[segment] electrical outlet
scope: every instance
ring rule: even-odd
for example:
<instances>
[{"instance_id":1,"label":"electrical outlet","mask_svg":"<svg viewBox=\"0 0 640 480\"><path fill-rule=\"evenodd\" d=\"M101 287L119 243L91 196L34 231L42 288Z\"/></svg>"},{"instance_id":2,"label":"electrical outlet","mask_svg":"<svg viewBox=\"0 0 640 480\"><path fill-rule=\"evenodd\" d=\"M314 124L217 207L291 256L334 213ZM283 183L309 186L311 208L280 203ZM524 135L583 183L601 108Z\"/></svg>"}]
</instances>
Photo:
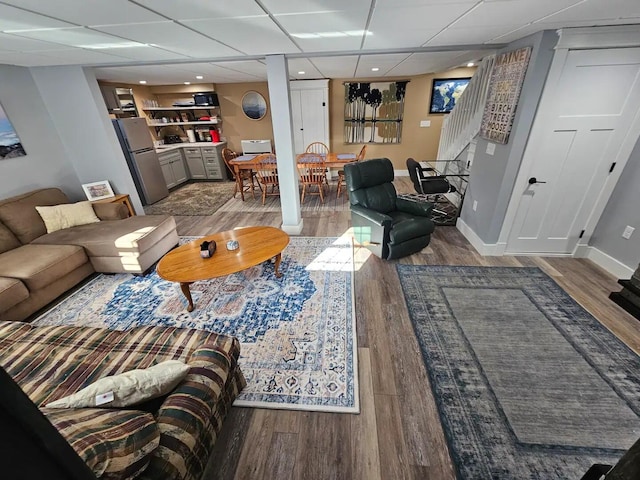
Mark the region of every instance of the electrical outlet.
<instances>
[{"instance_id":1,"label":"electrical outlet","mask_svg":"<svg viewBox=\"0 0 640 480\"><path fill-rule=\"evenodd\" d=\"M622 234L622 237L626 239L629 239L633 233L635 229L635 228L627 225Z\"/></svg>"},{"instance_id":2,"label":"electrical outlet","mask_svg":"<svg viewBox=\"0 0 640 480\"><path fill-rule=\"evenodd\" d=\"M472 207L473 211L476 211L477 210L478 202L479 201L475 200L474 199Z\"/></svg>"}]
</instances>

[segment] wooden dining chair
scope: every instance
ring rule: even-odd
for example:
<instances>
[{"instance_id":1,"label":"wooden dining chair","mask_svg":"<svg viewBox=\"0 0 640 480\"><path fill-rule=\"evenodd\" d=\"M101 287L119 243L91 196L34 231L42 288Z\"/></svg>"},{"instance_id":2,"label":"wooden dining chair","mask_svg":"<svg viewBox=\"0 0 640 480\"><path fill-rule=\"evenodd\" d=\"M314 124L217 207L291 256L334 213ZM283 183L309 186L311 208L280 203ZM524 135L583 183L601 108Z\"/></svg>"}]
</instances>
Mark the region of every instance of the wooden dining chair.
<instances>
[{"instance_id":1,"label":"wooden dining chair","mask_svg":"<svg viewBox=\"0 0 640 480\"><path fill-rule=\"evenodd\" d=\"M344 169L340 169L338 171L337 196L339 198L343 187L345 187L345 176ZM366 153L367 145L363 145L360 151L356 157L356 162L364 160Z\"/></svg>"},{"instance_id":2,"label":"wooden dining chair","mask_svg":"<svg viewBox=\"0 0 640 480\"><path fill-rule=\"evenodd\" d=\"M325 154L325 155L329 153L329 149L325 143L321 142L313 142L306 147L305 153Z\"/></svg>"},{"instance_id":3,"label":"wooden dining chair","mask_svg":"<svg viewBox=\"0 0 640 480\"><path fill-rule=\"evenodd\" d=\"M302 184L301 203L304 202L305 194L314 195L319 195L322 203L324 203L324 187L327 182L326 177L326 168L325 159L317 153L304 153L297 156L297 166L300 178ZM317 186L317 192L311 191L311 188L307 193L307 187Z\"/></svg>"},{"instance_id":4,"label":"wooden dining chair","mask_svg":"<svg viewBox=\"0 0 640 480\"><path fill-rule=\"evenodd\" d=\"M257 156L254 161L256 176L261 187L262 191L262 203L264 206L267 195L274 196L280 196L279 186L279 182L277 170L277 163L275 155L270 153L266 153Z\"/></svg>"},{"instance_id":5,"label":"wooden dining chair","mask_svg":"<svg viewBox=\"0 0 640 480\"><path fill-rule=\"evenodd\" d=\"M252 170L244 170L246 169L239 170L239 175L236 179L235 169L230 163L230 161L236 158L237 154L229 148L224 148L221 153L225 164L229 171L231 172L235 185L233 196L234 199L239 190L244 201L244 192L251 191L253 198L255 198L254 191L256 187L260 188L260 184L255 181L255 172ZM247 183L245 186L245 179Z\"/></svg>"}]
</instances>

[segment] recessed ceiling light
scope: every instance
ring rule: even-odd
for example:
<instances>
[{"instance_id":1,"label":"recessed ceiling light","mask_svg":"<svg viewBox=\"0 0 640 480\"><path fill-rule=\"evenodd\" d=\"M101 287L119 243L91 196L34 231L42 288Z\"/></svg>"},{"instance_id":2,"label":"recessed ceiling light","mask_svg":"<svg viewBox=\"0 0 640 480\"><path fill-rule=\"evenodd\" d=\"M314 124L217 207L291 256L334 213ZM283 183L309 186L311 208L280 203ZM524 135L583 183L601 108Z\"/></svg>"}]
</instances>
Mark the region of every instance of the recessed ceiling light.
<instances>
[{"instance_id":1,"label":"recessed ceiling light","mask_svg":"<svg viewBox=\"0 0 640 480\"><path fill-rule=\"evenodd\" d=\"M184 84L186 85L190 85L191 83L192 82L185 81Z\"/></svg>"},{"instance_id":2,"label":"recessed ceiling light","mask_svg":"<svg viewBox=\"0 0 640 480\"><path fill-rule=\"evenodd\" d=\"M375 72L379 71L379 68L377 67L372 67L371 70Z\"/></svg>"},{"instance_id":3,"label":"recessed ceiling light","mask_svg":"<svg viewBox=\"0 0 640 480\"><path fill-rule=\"evenodd\" d=\"M145 84L148 82L145 80L140 80L139 83L141 84Z\"/></svg>"},{"instance_id":4,"label":"recessed ceiling light","mask_svg":"<svg viewBox=\"0 0 640 480\"><path fill-rule=\"evenodd\" d=\"M303 71L298 71L299 76L300 75L303 75L307 72Z\"/></svg>"},{"instance_id":5,"label":"recessed ceiling light","mask_svg":"<svg viewBox=\"0 0 640 480\"><path fill-rule=\"evenodd\" d=\"M473 67L474 65L474 63L472 62L468 62L466 66L469 67Z\"/></svg>"},{"instance_id":6,"label":"recessed ceiling light","mask_svg":"<svg viewBox=\"0 0 640 480\"><path fill-rule=\"evenodd\" d=\"M199 80L203 79L204 77L201 75L197 75L195 78Z\"/></svg>"}]
</instances>

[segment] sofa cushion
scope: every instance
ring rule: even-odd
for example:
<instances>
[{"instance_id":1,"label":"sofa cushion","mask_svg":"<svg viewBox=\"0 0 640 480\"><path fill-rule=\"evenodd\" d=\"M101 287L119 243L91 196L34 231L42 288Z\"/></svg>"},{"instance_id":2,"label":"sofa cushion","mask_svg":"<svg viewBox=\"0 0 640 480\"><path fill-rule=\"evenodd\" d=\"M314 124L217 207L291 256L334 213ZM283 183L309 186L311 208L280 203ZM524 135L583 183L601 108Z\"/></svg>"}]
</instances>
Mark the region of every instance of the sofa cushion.
<instances>
[{"instance_id":1,"label":"sofa cushion","mask_svg":"<svg viewBox=\"0 0 640 480\"><path fill-rule=\"evenodd\" d=\"M0 313L6 311L29 297L29 291L21 281L13 278L0 277Z\"/></svg>"},{"instance_id":2,"label":"sofa cushion","mask_svg":"<svg viewBox=\"0 0 640 480\"><path fill-rule=\"evenodd\" d=\"M4 225L0 222L0 254L11 249L19 247L21 244L14 234Z\"/></svg>"},{"instance_id":3,"label":"sofa cushion","mask_svg":"<svg viewBox=\"0 0 640 480\"><path fill-rule=\"evenodd\" d=\"M69 204L63 204L52 206L35 206L36 210L44 222L46 227L47 233L51 233L63 229L75 226L100 222L100 220L95 213L91 202L86 201Z\"/></svg>"},{"instance_id":4,"label":"sofa cushion","mask_svg":"<svg viewBox=\"0 0 640 480\"><path fill-rule=\"evenodd\" d=\"M84 225L62 230L40 237L32 243L36 244L79 245L84 247L89 257L112 257L137 255L150 249L161 239L175 230L175 221L172 216L158 215L149 215L147 216L136 216L116 221L104 221L94 224Z\"/></svg>"},{"instance_id":5,"label":"sofa cushion","mask_svg":"<svg viewBox=\"0 0 640 480\"><path fill-rule=\"evenodd\" d=\"M175 360L166 360L146 369L135 369L116 375L104 377L82 389L70 395L46 404L47 408L76 408L104 406L109 407L126 407L134 405L166 395L174 389L186 376L189 371L190 367L183 362Z\"/></svg>"},{"instance_id":6,"label":"sofa cushion","mask_svg":"<svg viewBox=\"0 0 640 480\"><path fill-rule=\"evenodd\" d=\"M43 288L88 262L88 259L82 247L74 245L37 245L29 244L0 254L0 271L5 276L22 280L30 291L37 290Z\"/></svg>"},{"instance_id":7,"label":"sofa cushion","mask_svg":"<svg viewBox=\"0 0 640 480\"><path fill-rule=\"evenodd\" d=\"M160 436L158 426L150 413L132 410L92 409L54 409L42 408L41 411L91 469L100 480L133 479L146 468L159 444Z\"/></svg>"},{"instance_id":8,"label":"sofa cushion","mask_svg":"<svg viewBox=\"0 0 640 480\"><path fill-rule=\"evenodd\" d=\"M64 193L58 188L47 188L33 191L25 194L13 197L0 201L0 219L15 235L22 244L30 243L34 239L46 233L46 228L42 219L34 207L39 206L49 206L64 203L68 203L68 199Z\"/></svg>"}]
</instances>

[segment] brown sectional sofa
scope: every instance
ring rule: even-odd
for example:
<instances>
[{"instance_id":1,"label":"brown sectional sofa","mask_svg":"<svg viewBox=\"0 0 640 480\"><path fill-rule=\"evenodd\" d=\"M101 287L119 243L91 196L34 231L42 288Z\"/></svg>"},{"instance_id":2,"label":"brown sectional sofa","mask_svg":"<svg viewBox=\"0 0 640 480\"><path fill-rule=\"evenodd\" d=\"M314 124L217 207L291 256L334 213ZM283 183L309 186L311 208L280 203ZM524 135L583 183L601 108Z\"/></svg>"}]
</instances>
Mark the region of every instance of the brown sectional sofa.
<instances>
[{"instance_id":1,"label":"brown sectional sofa","mask_svg":"<svg viewBox=\"0 0 640 480\"><path fill-rule=\"evenodd\" d=\"M179 242L173 217L160 215L128 217L127 208L122 204L97 203L92 206L100 222L77 226L49 233L35 207L70 203L67 197L58 187L36 190L0 201L0 320L24 320L94 272L140 274L145 272L165 253Z\"/></svg>"}]
</instances>

